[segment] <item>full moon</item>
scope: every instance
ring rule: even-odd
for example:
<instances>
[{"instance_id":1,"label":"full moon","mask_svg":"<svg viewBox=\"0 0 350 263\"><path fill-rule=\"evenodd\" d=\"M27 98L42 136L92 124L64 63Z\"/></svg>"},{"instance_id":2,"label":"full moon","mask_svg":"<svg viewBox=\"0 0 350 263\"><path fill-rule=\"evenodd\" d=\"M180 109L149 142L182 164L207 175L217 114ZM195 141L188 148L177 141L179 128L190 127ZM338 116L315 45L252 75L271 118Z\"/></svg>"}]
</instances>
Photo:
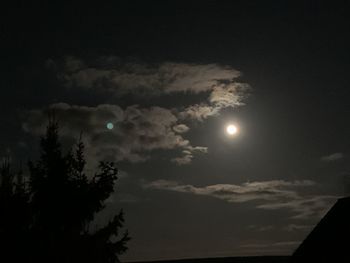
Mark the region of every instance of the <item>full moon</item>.
<instances>
[{"instance_id":1,"label":"full moon","mask_svg":"<svg viewBox=\"0 0 350 263\"><path fill-rule=\"evenodd\" d=\"M236 126L231 124L232 125L228 125L226 129L226 131L229 135L233 135L237 133L238 130Z\"/></svg>"}]
</instances>

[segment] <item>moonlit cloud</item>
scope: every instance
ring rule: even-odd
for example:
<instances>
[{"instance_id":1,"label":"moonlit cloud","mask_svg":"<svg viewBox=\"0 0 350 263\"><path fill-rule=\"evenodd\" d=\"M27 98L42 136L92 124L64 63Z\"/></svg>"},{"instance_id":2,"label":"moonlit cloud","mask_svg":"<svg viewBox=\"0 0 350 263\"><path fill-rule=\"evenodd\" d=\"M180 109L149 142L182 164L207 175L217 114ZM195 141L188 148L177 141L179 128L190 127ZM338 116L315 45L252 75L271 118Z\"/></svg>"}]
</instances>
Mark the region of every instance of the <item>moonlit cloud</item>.
<instances>
[{"instance_id":1,"label":"moonlit cloud","mask_svg":"<svg viewBox=\"0 0 350 263\"><path fill-rule=\"evenodd\" d=\"M192 161L193 156L192 153L191 153L187 151L183 151L183 153L186 153L182 156L173 158L172 160L171 158L171 161L179 165L183 165L188 164Z\"/></svg>"},{"instance_id":2,"label":"moonlit cloud","mask_svg":"<svg viewBox=\"0 0 350 263\"><path fill-rule=\"evenodd\" d=\"M183 124L180 124L173 126L173 130L178 133L184 133L188 131L189 129L189 127L187 125Z\"/></svg>"},{"instance_id":3,"label":"moonlit cloud","mask_svg":"<svg viewBox=\"0 0 350 263\"><path fill-rule=\"evenodd\" d=\"M258 243L254 244L250 244L242 245L239 247L244 248L262 248L277 247L294 246L292 247L299 245L301 241L281 241L283 242L278 242L266 244L267 243L260 244Z\"/></svg>"},{"instance_id":4,"label":"moonlit cloud","mask_svg":"<svg viewBox=\"0 0 350 263\"><path fill-rule=\"evenodd\" d=\"M99 104L91 106L73 105L65 103L57 103L49 105L46 109L31 109L24 114L23 130L32 134L43 134L47 117L47 111L54 111L62 128L62 134L67 137L76 137L82 131L84 135L89 153L94 157L135 162L146 161L152 157L152 151L159 150L172 150L181 154L173 156L170 160L179 165L190 164L196 154L206 154L208 150L206 146L193 146L189 140L184 135L190 131L193 121L203 121L209 117L218 116L222 108L241 106L249 88L247 84L239 82L240 72L228 66L213 64L198 64L167 62L156 64L149 64L132 61L125 61L115 56L107 56L85 61L76 57L66 57L62 62L48 60L46 64L47 68L55 72L63 85L70 90L74 89L80 92L88 91L98 94L100 99L107 99ZM199 103L179 104L163 107L148 105L142 107L142 99L153 97L160 101L172 94L185 94ZM105 103L112 98L116 101L128 95L132 95L136 100L140 100L140 104L121 107L118 103ZM110 130L106 130L107 123L114 127Z\"/></svg>"},{"instance_id":5,"label":"moonlit cloud","mask_svg":"<svg viewBox=\"0 0 350 263\"><path fill-rule=\"evenodd\" d=\"M274 230L276 227L272 225L259 226L255 225L250 225L249 224L248 229L255 231L264 232Z\"/></svg>"},{"instance_id":6,"label":"moonlit cloud","mask_svg":"<svg viewBox=\"0 0 350 263\"><path fill-rule=\"evenodd\" d=\"M182 111L178 114L181 119L188 119L193 120L202 121L210 117L219 115L220 109L219 107L210 106L206 104L195 104L187 107Z\"/></svg>"},{"instance_id":7,"label":"moonlit cloud","mask_svg":"<svg viewBox=\"0 0 350 263\"><path fill-rule=\"evenodd\" d=\"M183 154L173 159L178 164L189 164L196 153L206 153L208 148L201 146L192 146L188 140L184 138L181 134L190 129L184 124L178 124L178 120L171 110L159 107L142 108L138 106L129 106L124 109L116 105L105 104L94 107L71 105L64 103L57 104L53 104L46 110L32 110L26 113L25 121L22 126L25 131L34 134L43 134L45 129L47 117L47 111L53 111L61 126L61 134L67 137L76 138L82 130L89 153L96 157L105 158L117 161L124 160L132 162L139 162L147 160L150 154L153 150L172 150L181 149ZM115 126L110 130L106 129L106 123L111 123Z\"/></svg>"},{"instance_id":8,"label":"moonlit cloud","mask_svg":"<svg viewBox=\"0 0 350 263\"><path fill-rule=\"evenodd\" d=\"M280 202L271 203L263 204L256 207L259 208L269 210L278 210L282 209L289 210L296 214L291 218L296 219L319 218L323 216L331 206L340 196L328 195L317 195L315 196L300 196L294 200L290 200L287 202L280 201Z\"/></svg>"},{"instance_id":9,"label":"moonlit cloud","mask_svg":"<svg viewBox=\"0 0 350 263\"><path fill-rule=\"evenodd\" d=\"M291 218L298 219L304 219L314 217L319 217L325 213L330 206L338 197L329 195L303 195L297 190L301 187L309 187L315 185L315 182L310 180L294 181L277 180L254 182L249 182L238 185L234 184L218 184L200 187L189 185L179 184L178 182L165 180L157 180L144 185L145 188L172 191L197 195L209 196L223 200L227 202L234 203L257 202L256 207L261 209L270 210L284 209L289 211L295 215Z\"/></svg>"},{"instance_id":10,"label":"moonlit cloud","mask_svg":"<svg viewBox=\"0 0 350 263\"><path fill-rule=\"evenodd\" d=\"M302 225L294 224L290 224L288 225L282 229L285 230L289 232L300 231L311 231L309 230L313 228L313 226L311 225Z\"/></svg>"},{"instance_id":11,"label":"moonlit cloud","mask_svg":"<svg viewBox=\"0 0 350 263\"><path fill-rule=\"evenodd\" d=\"M87 63L75 57L66 57L63 64L63 70L59 73L66 86L72 87L91 88L103 88L112 92L117 96L127 93L135 93L144 92L149 94L158 95L162 93L170 93L187 92L198 93L211 91L222 82L235 83L235 79L239 78L242 73L227 66L222 66L215 64L196 64L182 63L166 62L158 64L152 64L129 62L123 62L119 59L115 57L103 57L89 63Z\"/></svg>"},{"instance_id":12,"label":"moonlit cloud","mask_svg":"<svg viewBox=\"0 0 350 263\"><path fill-rule=\"evenodd\" d=\"M211 116L215 116L219 114L221 109L229 107L233 108L244 105L243 100L247 97L249 89L249 85L238 80L241 75L240 72L230 67L216 64L198 64L167 62L156 64L149 64L138 62L126 62L116 57L101 57L93 61L86 62L75 57L66 57L61 67L58 62L52 66L57 72L58 76L66 87L74 89L83 89L93 90L104 93L117 98L130 94L137 97L160 97L172 94L185 94L195 96L202 94L207 94L207 99L191 105L177 105L185 110L179 110L179 116L182 118L187 118L201 121ZM51 61L50 65L55 62Z\"/></svg>"},{"instance_id":13,"label":"moonlit cloud","mask_svg":"<svg viewBox=\"0 0 350 263\"><path fill-rule=\"evenodd\" d=\"M247 84L241 83L234 82L230 83L222 83L214 86L209 98L210 103L214 105L219 108L233 107L243 105L242 100L245 96L244 92L248 90L249 86Z\"/></svg>"},{"instance_id":14,"label":"moonlit cloud","mask_svg":"<svg viewBox=\"0 0 350 263\"><path fill-rule=\"evenodd\" d=\"M325 162L331 162L340 160L344 158L344 157L343 153L337 152L339 153L334 153L321 157L321 160Z\"/></svg>"},{"instance_id":15,"label":"moonlit cloud","mask_svg":"<svg viewBox=\"0 0 350 263\"><path fill-rule=\"evenodd\" d=\"M270 242L272 241L267 242L267 241L260 243L254 243L250 242L245 244L240 245L240 250L250 254L251 255L256 253L257 255L279 254L277 255L289 253L299 246L302 241L298 241L294 240L292 241L286 241Z\"/></svg>"}]
</instances>

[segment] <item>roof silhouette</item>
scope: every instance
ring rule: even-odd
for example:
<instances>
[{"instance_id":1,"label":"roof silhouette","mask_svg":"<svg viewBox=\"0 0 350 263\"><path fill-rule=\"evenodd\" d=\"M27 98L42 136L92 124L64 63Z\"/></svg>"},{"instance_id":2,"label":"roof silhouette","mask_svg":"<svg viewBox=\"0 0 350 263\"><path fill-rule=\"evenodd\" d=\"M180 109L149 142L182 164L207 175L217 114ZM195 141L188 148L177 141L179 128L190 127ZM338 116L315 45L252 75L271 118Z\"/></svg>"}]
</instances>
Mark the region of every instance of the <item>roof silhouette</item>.
<instances>
[{"instance_id":1,"label":"roof silhouette","mask_svg":"<svg viewBox=\"0 0 350 263\"><path fill-rule=\"evenodd\" d=\"M335 204L321 220L296 250L293 255L293 261L298 262L306 262L303 260L307 260L310 262L350 262L350 197L349 197L339 199ZM317 261L314 259L320 259Z\"/></svg>"}]
</instances>

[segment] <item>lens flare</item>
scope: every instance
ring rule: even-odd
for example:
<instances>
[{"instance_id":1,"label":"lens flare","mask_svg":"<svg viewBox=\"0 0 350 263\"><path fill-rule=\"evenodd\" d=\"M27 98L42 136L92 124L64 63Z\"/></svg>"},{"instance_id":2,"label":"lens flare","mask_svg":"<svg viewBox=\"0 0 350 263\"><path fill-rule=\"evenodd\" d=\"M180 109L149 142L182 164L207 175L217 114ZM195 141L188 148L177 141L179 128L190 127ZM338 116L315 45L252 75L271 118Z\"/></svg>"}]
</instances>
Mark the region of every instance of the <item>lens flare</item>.
<instances>
[{"instance_id":1,"label":"lens flare","mask_svg":"<svg viewBox=\"0 0 350 263\"><path fill-rule=\"evenodd\" d=\"M112 130L114 127L113 123L109 123L111 122L107 123L106 127L108 128L106 129Z\"/></svg>"}]
</instances>

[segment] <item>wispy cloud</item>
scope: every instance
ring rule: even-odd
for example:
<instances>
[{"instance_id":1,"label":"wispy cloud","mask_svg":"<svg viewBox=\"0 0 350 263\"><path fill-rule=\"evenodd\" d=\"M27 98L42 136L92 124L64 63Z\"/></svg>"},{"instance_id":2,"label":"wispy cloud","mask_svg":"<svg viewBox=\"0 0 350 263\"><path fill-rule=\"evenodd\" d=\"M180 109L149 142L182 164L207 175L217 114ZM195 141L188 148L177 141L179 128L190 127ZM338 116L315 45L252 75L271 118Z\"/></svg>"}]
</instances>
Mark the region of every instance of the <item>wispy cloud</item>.
<instances>
[{"instance_id":1,"label":"wispy cloud","mask_svg":"<svg viewBox=\"0 0 350 263\"><path fill-rule=\"evenodd\" d=\"M239 247L241 251L245 251L247 253L251 255L255 254L257 255L278 254L276 255L286 254L290 254L290 251L294 250L296 248L300 245L301 241L298 241L295 240L291 241L281 241L275 242L267 241L259 243L251 243L243 244Z\"/></svg>"},{"instance_id":2,"label":"wispy cloud","mask_svg":"<svg viewBox=\"0 0 350 263\"><path fill-rule=\"evenodd\" d=\"M339 152L335 153L334 153L321 157L321 160L325 162L331 162L340 160L344 158L344 154Z\"/></svg>"},{"instance_id":3,"label":"wispy cloud","mask_svg":"<svg viewBox=\"0 0 350 263\"><path fill-rule=\"evenodd\" d=\"M300 231L309 231L315 226L309 225L304 225L294 224L290 224L286 226L282 229L289 232Z\"/></svg>"},{"instance_id":4,"label":"wispy cloud","mask_svg":"<svg viewBox=\"0 0 350 263\"><path fill-rule=\"evenodd\" d=\"M269 240L265 240L260 243L252 242L246 243L239 246L239 250L245 254L254 255L290 255L290 253L300 245L301 241L294 240L290 241L280 241L272 242Z\"/></svg>"},{"instance_id":5,"label":"wispy cloud","mask_svg":"<svg viewBox=\"0 0 350 263\"><path fill-rule=\"evenodd\" d=\"M330 208L331 204L335 202L335 200L339 198L339 196L327 195L317 195L313 196L298 196L297 198L288 200L287 202L281 200L280 202L268 203L256 206L259 208L269 210L276 210L281 209L290 210L296 214L291 218L298 219L302 219L315 217L319 218L323 216L327 211Z\"/></svg>"},{"instance_id":6,"label":"wispy cloud","mask_svg":"<svg viewBox=\"0 0 350 263\"><path fill-rule=\"evenodd\" d=\"M161 180L157 180L144 185L145 188L173 191L198 195L209 196L233 203L241 203L255 201L257 202L256 207L260 209L270 210L285 209L293 213L293 219L303 219L313 217L320 217L338 197L329 195L303 195L299 192L299 188L314 186L315 182L310 180L294 181L277 180L253 182L249 182L238 185L236 184L218 184L200 187L187 184L181 184L175 181Z\"/></svg>"},{"instance_id":7,"label":"wispy cloud","mask_svg":"<svg viewBox=\"0 0 350 263\"><path fill-rule=\"evenodd\" d=\"M250 225L249 224L248 229L256 231L263 232L267 231L274 230L276 227L272 225L268 225L260 226L254 225Z\"/></svg>"},{"instance_id":8,"label":"wispy cloud","mask_svg":"<svg viewBox=\"0 0 350 263\"><path fill-rule=\"evenodd\" d=\"M289 224L287 225L282 227L282 228L275 225L249 225L247 228L250 230L262 232L274 230L278 229L276 230L280 231L281 230L289 232L302 231L309 231L315 226L311 225L295 224Z\"/></svg>"},{"instance_id":9,"label":"wispy cloud","mask_svg":"<svg viewBox=\"0 0 350 263\"><path fill-rule=\"evenodd\" d=\"M302 241L280 241L282 242L266 243L261 243L249 244L239 246L242 248L261 248L278 247L287 247L291 246L293 247L298 245Z\"/></svg>"}]
</instances>

